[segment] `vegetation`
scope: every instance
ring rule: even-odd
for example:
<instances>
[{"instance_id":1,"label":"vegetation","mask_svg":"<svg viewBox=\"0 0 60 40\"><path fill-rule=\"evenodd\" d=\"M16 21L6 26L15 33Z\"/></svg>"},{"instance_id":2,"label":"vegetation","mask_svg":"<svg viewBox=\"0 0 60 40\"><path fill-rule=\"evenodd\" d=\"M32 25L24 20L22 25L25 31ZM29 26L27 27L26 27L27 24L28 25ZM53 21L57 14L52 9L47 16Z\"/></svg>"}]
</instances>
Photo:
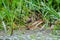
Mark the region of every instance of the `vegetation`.
<instances>
[{"instance_id":1,"label":"vegetation","mask_svg":"<svg viewBox=\"0 0 60 40\"><path fill-rule=\"evenodd\" d=\"M25 22L27 21L31 18L28 17L31 17L33 22L35 22L35 20L37 20L42 19L40 20L44 21L44 23L40 25L45 25L46 28L51 27L49 26L54 25L54 30L59 29L60 31L60 26L59 28L60 24L60 1L58 0L0 0L0 30L3 30L5 25L7 28L7 30L11 28L11 36L14 29L17 29L23 27L25 28L27 24L28 25L29 24ZM5 24L2 23L3 21L4 23ZM39 16L38 17L38 15L39 15Z\"/></svg>"}]
</instances>

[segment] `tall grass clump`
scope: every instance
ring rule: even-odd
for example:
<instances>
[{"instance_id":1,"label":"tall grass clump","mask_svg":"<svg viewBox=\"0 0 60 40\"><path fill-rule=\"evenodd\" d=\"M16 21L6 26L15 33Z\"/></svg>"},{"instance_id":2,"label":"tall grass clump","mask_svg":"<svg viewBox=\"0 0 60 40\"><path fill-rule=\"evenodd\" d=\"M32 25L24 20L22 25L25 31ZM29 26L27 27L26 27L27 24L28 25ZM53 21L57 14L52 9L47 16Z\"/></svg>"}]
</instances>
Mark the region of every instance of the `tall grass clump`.
<instances>
[{"instance_id":1,"label":"tall grass clump","mask_svg":"<svg viewBox=\"0 0 60 40\"><path fill-rule=\"evenodd\" d=\"M55 24L55 21L60 19L60 15L59 14L60 14L60 1L59 0L0 0L0 29L3 29L2 21L4 21L5 24L8 30L9 28L11 28L11 36L14 28L16 29L17 27L20 27L24 25L25 26L25 23L28 20L29 16L34 15L36 13L32 12L32 9L33 11L38 11L39 13L37 13L38 15L40 12L42 15L41 15L43 20L45 20L45 24L47 25L47 28L49 26L50 22L51 24L55 24L57 28L57 24ZM60 24L60 23L57 23ZM31 12L31 13L30 12ZM41 19L41 18L40 18ZM60 22L60 21L59 22Z\"/></svg>"}]
</instances>

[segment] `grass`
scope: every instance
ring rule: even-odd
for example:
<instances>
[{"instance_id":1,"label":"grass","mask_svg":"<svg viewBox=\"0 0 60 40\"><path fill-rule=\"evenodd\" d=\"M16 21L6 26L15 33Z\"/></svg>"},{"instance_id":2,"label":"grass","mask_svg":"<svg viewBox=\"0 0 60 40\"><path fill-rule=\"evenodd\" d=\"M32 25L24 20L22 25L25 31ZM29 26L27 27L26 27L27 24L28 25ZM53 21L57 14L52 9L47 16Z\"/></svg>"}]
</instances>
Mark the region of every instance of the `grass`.
<instances>
[{"instance_id":1,"label":"grass","mask_svg":"<svg viewBox=\"0 0 60 40\"><path fill-rule=\"evenodd\" d=\"M2 21L4 21L5 24L8 30L8 25L11 29L13 29L13 27L15 27L15 26L18 27L18 26L21 27L22 25L25 25L25 22L28 20L29 16L31 16L32 15L33 16L36 13L32 12L31 10L35 11L35 10L41 13L42 15L41 15L43 20L45 20L45 23L44 24L46 24L47 27L49 26L49 23L57 25L56 27L58 27L59 28L57 24L55 24L55 20L59 20L60 19L60 15L59 15L60 14L59 12L60 12L60 1L59 0L0 0L0 27L2 27L2 28L0 28L0 29L3 29ZM59 22L58 24L60 24ZM31 14L30 11L31 11ZM37 13L38 14L38 13ZM33 15L32 14L33 14ZM60 21L59 21L60 22Z\"/></svg>"}]
</instances>

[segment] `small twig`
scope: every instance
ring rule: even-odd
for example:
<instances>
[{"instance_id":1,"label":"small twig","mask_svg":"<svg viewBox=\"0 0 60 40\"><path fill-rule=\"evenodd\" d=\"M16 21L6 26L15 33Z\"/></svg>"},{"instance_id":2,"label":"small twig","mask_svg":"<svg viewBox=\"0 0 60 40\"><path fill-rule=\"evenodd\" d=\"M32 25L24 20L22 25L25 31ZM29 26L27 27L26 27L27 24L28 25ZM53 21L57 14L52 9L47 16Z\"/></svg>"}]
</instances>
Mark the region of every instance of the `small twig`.
<instances>
[{"instance_id":1,"label":"small twig","mask_svg":"<svg viewBox=\"0 0 60 40\"><path fill-rule=\"evenodd\" d=\"M32 24L33 25L34 25L38 23L38 21L37 21Z\"/></svg>"},{"instance_id":2,"label":"small twig","mask_svg":"<svg viewBox=\"0 0 60 40\"><path fill-rule=\"evenodd\" d=\"M34 29L38 27L38 25L39 25L44 22L37 21L32 24L32 25L36 27Z\"/></svg>"},{"instance_id":3,"label":"small twig","mask_svg":"<svg viewBox=\"0 0 60 40\"><path fill-rule=\"evenodd\" d=\"M37 26L39 25L43 22L39 22L35 27L39 27Z\"/></svg>"}]
</instances>

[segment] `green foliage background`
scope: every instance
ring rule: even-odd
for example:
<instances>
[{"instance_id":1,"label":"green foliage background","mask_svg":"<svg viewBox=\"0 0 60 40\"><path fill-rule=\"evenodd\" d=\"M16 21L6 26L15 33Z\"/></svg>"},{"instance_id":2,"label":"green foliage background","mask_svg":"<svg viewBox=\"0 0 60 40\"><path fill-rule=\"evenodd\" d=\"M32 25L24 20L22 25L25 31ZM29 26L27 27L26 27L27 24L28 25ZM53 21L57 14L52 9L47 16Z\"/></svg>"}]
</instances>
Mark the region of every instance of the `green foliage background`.
<instances>
[{"instance_id":1,"label":"green foliage background","mask_svg":"<svg viewBox=\"0 0 60 40\"><path fill-rule=\"evenodd\" d=\"M42 13L42 19L45 20L45 23L48 26L48 24L49 22L54 23L55 22L55 19L58 20L60 19L60 1L59 0L0 0L0 30L2 28L3 29L2 21L4 21L5 24L7 27L10 26L12 29L14 23L15 23L20 26L19 27L21 27L20 25L25 25L25 21L28 20L28 18L30 14L29 13L31 10L37 10L37 11ZM32 13L31 15L35 13ZM57 23L60 24L60 23ZM60 21L59 21L60 22ZM59 26L60 26L60 25ZM58 26L57 27L58 27Z\"/></svg>"}]
</instances>

